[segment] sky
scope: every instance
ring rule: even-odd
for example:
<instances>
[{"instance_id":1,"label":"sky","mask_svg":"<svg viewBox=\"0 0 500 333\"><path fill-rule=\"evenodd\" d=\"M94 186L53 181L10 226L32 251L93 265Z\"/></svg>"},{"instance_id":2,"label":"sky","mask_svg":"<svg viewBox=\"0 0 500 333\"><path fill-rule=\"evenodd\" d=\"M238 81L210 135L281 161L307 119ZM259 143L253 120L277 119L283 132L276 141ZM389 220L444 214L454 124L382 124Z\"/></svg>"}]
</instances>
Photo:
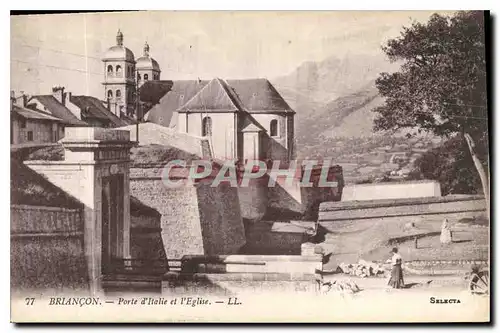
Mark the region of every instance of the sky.
<instances>
[{"instance_id":1,"label":"sky","mask_svg":"<svg viewBox=\"0 0 500 333\"><path fill-rule=\"evenodd\" d=\"M414 21L427 21L433 12L417 11L340 11L320 12L316 11L298 12L215 12L149 11L138 12L41 15L11 16L11 90L32 94L50 94L53 86L63 86L74 94L84 94L103 98L104 91L102 87L104 64L101 59L107 48L116 44L116 34L119 28L124 33L124 45L132 51L136 58L142 55L144 43L149 42L151 56L157 60L161 69L161 79L210 79L216 77L227 79L264 77L269 79L289 74L304 61L320 61L331 56L342 58L352 54L376 55L382 53L380 46L389 39L399 35L403 26L408 26Z\"/></svg>"}]
</instances>

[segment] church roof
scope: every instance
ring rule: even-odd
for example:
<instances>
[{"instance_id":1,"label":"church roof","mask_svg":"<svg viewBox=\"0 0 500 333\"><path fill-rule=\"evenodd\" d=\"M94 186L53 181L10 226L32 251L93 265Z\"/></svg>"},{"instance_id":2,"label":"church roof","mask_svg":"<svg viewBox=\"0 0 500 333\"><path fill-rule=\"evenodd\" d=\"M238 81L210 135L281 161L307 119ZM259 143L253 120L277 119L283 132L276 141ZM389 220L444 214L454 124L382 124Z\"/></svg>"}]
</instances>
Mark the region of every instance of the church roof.
<instances>
[{"instance_id":1,"label":"church roof","mask_svg":"<svg viewBox=\"0 0 500 333\"><path fill-rule=\"evenodd\" d=\"M144 118L146 121L169 127L172 116L174 112L197 94L209 81L203 80L178 80L174 81L166 80L161 81L147 81L140 89L141 102L142 101L155 104L146 114Z\"/></svg>"},{"instance_id":2,"label":"church roof","mask_svg":"<svg viewBox=\"0 0 500 333\"><path fill-rule=\"evenodd\" d=\"M192 80L170 81L164 80L162 81L150 81L145 83L141 88L141 100L149 103L156 104L146 114L144 120L165 126L169 126L172 115L179 110L207 85L210 81L202 80ZM225 93L236 106L241 110L251 113L295 113L267 79L252 79L230 80L225 81L218 79L224 89ZM205 106L215 104L206 102ZM210 112L203 108L203 112ZM171 120L175 123L175 118Z\"/></svg>"},{"instance_id":3,"label":"church roof","mask_svg":"<svg viewBox=\"0 0 500 333\"><path fill-rule=\"evenodd\" d=\"M131 62L135 62L135 58L133 52L129 49L125 47L122 45L117 45L110 47L105 53L103 59L103 61L112 60L123 60Z\"/></svg>"},{"instance_id":4,"label":"church roof","mask_svg":"<svg viewBox=\"0 0 500 333\"><path fill-rule=\"evenodd\" d=\"M160 68L158 62L150 56L149 51L150 53L150 47L146 41L143 51L143 56L137 59L136 64L136 69L140 70L141 69L145 70L146 69L157 71L160 71Z\"/></svg>"},{"instance_id":5,"label":"church roof","mask_svg":"<svg viewBox=\"0 0 500 333\"><path fill-rule=\"evenodd\" d=\"M228 85L232 88L243 106L244 110L253 113L279 112L292 113L294 112L283 98L269 81L263 78L257 78L254 79L227 80Z\"/></svg>"},{"instance_id":6,"label":"church roof","mask_svg":"<svg viewBox=\"0 0 500 333\"><path fill-rule=\"evenodd\" d=\"M87 123L79 119L66 107L62 104L58 102L54 96L50 95L37 95L32 97L32 99L36 99L47 108L48 111L54 116L59 118L66 124L76 126L87 126Z\"/></svg>"},{"instance_id":7,"label":"church roof","mask_svg":"<svg viewBox=\"0 0 500 333\"><path fill-rule=\"evenodd\" d=\"M113 60L123 60L134 63L135 59L133 52L127 48L123 46L123 41L124 37L122 31L118 30L116 38L116 45L112 46L106 51L102 60L104 61Z\"/></svg>"},{"instance_id":8,"label":"church roof","mask_svg":"<svg viewBox=\"0 0 500 333\"><path fill-rule=\"evenodd\" d=\"M181 112L234 112L240 110L237 105L238 104L233 93L228 90L230 89L225 82L218 78L212 80L205 86L192 98L176 111Z\"/></svg>"},{"instance_id":9,"label":"church roof","mask_svg":"<svg viewBox=\"0 0 500 333\"><path fill-rule=\"evenodd\" d=\"M160 71L160 67L157 61L149 56L142 56L136 60L136 70L145 69L151 69L156 71Z\"/></svg>"}]
</instances>

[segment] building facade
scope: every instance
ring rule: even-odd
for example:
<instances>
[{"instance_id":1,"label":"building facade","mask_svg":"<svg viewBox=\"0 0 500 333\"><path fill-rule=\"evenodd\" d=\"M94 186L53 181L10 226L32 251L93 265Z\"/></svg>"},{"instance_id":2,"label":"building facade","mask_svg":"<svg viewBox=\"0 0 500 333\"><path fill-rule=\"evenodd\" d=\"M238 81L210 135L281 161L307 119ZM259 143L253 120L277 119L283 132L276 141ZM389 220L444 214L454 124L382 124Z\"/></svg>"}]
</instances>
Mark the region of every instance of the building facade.
<instances>
[{"instance_id":1,"label":"building facade","mask_svg":"<svg viewBox=\"0 0 500 333\"><path fill-rule=\"evenodd\" d=\"M62 119L53 116L36 108L32 105L28 108L27 100L27 96L22 96L20 106L11 91L10 144L13 145L25 145L40 144L55 143L64 136L64 123Z\"/></svg>"}]
</instances>

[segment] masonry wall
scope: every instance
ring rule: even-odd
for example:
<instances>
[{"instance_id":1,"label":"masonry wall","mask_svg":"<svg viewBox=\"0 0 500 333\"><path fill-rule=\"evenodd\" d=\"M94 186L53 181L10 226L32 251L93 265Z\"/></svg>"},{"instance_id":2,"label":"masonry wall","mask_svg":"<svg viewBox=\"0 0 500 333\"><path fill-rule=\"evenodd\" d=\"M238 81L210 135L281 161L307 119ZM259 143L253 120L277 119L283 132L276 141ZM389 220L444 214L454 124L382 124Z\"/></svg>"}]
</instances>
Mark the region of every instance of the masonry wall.
<instances>
[{"instance_id":1,"label":"masonry wall","mask_svg":"<svg viewBox=\"0 0 500 333\"><path fill-rule=\"evenodd\" d=\"M14 291L44 290L53 289L60 292L67 291L77 292L78 291L89 291L88 269L84 251L82 210L77 209L68 209L55 207L11 205L11 286Z\"/></svg>"},{"instance_id":2,"label":"masonry wall","mask_svg":"<svg viewBox=\"0 0 500 333\"><path fill-rule=\"evenodd\" d=\"M130 245L131 259L167 259L161 231L161 220L160 216L149 216L143 215L137 216L131 215Z\"/></svg>"},{"instance_id":3,"label":"masonry wall","mask_svg":"<svg viewBox=\"0 0 500 333\"><path fill-rule=\"evenodd\" d=\"M183 186L176 188L169 188L161 181L162 168L132 168L130 186L131 194L147 205L157 210L161 215L161 233L166 255L170 259L176 259L188 254L221 254L236 253L244 244L244 232L236 188L211 188L203 185L197 186Z\"/></svg>"},{"instance_id":4,"label":"masonry wall","mask_svg":"<svg viewBox=\"0 0 500 333\"><path fill-rule=\"evenodd\" d=\"M241 214L244 219L254 222L260 221L265 214L267 210L269 197L269 190L267 183L268 178L266 176L263 181L255 180L257 181L251 180L248 187L237 187L237 194L239 199L240 207Z\"/></svg>"},{"instance_id":5,"label":"masonry wall","mask_svg":"<svg viewBox=\"0 0 500 333\"><path fill-rule=\"evenodd\" d=\"M238 191L236 187L232 187L228 184L222 184L216 187L212 187L208 184L198 183L196 187L198 202L205 254L209 255L230 254L235 254L246 244L245 234L238 196Z\"/></svg>"},{"instance_id":6,"label":"masonry wall","mask_svg":"<svg viewBox=\"0 0 500 333\"><path fill-rule=\"evenodd\" d=\"M324 203L320 206L319 219L319 223L330 232L335 232L341 229L349 228L349 231L355 232L364 230L375 224L383 225L393 223L403 225L407 223L416 223L421 227L430 230L440 230L441 225L445 217L452 224L464 218L472 218L483 216L486 212L486 207L484 199L478 196L463 196L453 197L444 197L391 200L376 200L369 202L360 202L350 205L346 202Z\"/></svg>"}]
</instances>

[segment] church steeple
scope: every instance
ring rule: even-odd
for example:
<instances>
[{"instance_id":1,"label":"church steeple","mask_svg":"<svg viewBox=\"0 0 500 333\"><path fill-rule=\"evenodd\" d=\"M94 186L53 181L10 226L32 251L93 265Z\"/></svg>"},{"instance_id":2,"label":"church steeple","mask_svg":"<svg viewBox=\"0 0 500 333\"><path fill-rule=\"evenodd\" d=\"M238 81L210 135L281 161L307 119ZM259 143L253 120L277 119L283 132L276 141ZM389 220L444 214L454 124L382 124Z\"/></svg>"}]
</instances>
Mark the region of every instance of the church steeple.
<instances>
[{"instance_id":1,"label":"church steeple","mask_svg":"<svg viewBox=\"0 0 500 333\"><path fill-rule=\"evenodd\" d=\"M116 37L116 45L111 46L106 52L103 58L104 66L104 98L109 101L110 110L119 117L123 114L130 115L134 113L135 108L133 96L136 90L135 77L135 58L133 52L123 45L123 34L119 28Z\"/></svg>"},{"instance_id":2,"label":"church steeple","mask_svg":"<svg viewBox=\"0 0 500 333\"><path fill-rule=\"evenodd\" d=\"M120 30L120 28L117 33L116 40L118 46L123 46L123 34Z\"/></svg>"}]
</instances>

